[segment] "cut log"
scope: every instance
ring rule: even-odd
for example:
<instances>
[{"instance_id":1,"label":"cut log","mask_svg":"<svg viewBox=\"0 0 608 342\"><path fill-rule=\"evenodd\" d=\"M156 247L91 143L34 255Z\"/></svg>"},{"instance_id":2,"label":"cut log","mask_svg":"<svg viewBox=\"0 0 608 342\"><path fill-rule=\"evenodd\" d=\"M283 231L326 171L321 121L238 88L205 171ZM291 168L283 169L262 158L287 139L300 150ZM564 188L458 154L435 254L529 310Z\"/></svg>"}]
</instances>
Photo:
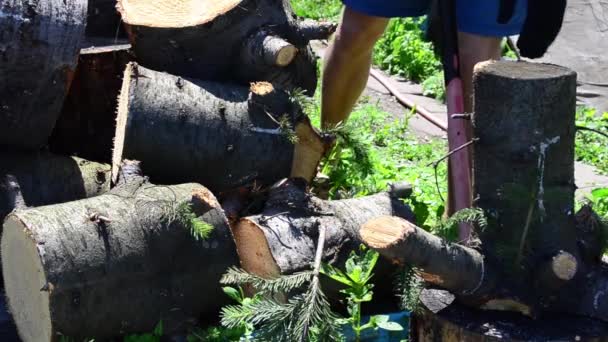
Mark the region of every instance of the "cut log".
<instances>
[{"instance_id":1,"label":"cut log","mask_svg":"<svg viewBox=\"0 0 608 342\"><path fill-rule=\"evenodd\" d=\"M454 297L445 291L437 290L424 290L421 295L421 303L413 321L411 337L414 342L459 342L464 341L473 342L510 341L516 342L539 341L570 341L599 342L608 341L608 323L572 315L549 315L542 320L534 320L508 312L482 312L460 305L454 301Z\"/></svg>"},{"instance_id":2,"label":"cut log","mask_svg":"<svg viewBox=\"0 0 608 342\"><path fill-rule=\"evenodd\" d=\"M4 145L13 148L35 150L45 145L60 113L62 104L70 84L75 67L85 28L87 5L87 0L51 0L43 2L28 2L10 0L3 1L0 11L0 79L0 146Z\"/></svg>"},{"instance_id":3,"label":"cut log","mask_svg":"<svg viewBox=\"0 0 608 342\"><path fill-rule=\"evenodd\" d=\"M361 243L359 232L361 225L372 218L387 215L393 215L413 220L413 215L407 206L398 198L387 192L355 199L327 201L313 197L304 191L304 185L295 180L288 180L280 183L271 189L269 198L262 213L257 215L242 218L236 225L233 230L238 252L243 268L248 271L262 276L271 277L309 269L314 258L319 226L325 226L326 236L323 260L327 262L339 263L344 261L350 252L358 248Z\"/></svg>"},{"instance_id":4,"label":"cut log","mask_svg":"<svg viewBox=\"0 0 608 342\"><path fill-rule=\"evenodd\" d=\"M331 145L333 140L319 135L301 111L300 107L286 93L276 90L268 83L256 83L249 88L228 84L190 80L164 73L156 72L132 63L127 66L119 101L117 125L113 161L114 171L123 159L139 159L153 181L164 184L191 181L200 182L217 193L253 183L260 186L269 185L282 178L290 176L303 178L309 181L314 177L320 159ZM292 138L297 138L295 145Z\"/></svg>"},{"instance_id":5,"label":"cut log","mask_svg":"<svg viewBox=\"0 0 608 342\"><path fill-rule=\"evenodd\" d=\"M170 0L161 2L149 0L120 0L117 7L125 23L139 63L155 70L162 70L177 75L205 80L240 80L246 84L253 81L267 81L287 89L302 88L311 96L316 88L317 78L316 61L308 44L309 40L331 34L335 27L330 25L301 25L295 18L289 0L262 0L258 1L244 0Z\"/></svg>"},{"instance_id":6,"label":"cut log","mask_svg":"<svg viewBox=\"0 0 608 342\"><path fill-rule=\"evenodd\" d=\"M184 330L203 313L216 313L228 298L222 293L219 280L228 267L237 265L238 259L226 219L215 197L205 188L197 184L162 186L151 185L140 179L120 185L109 193L88 199L62 204L15 211L5 221L1 246L3 271L9 307L23 342L42 342L56 339L59 333L80 340L87 338L103 339L121 334L148 332L162 319L165 333ZM203 240L196 240L191 233L192 217L212 226L211 236Z\"/></svg>"},{"instance_id":7,"label":"cut log","mask_svg":"<svg viewBox=\"0 0 608 342\"><path fill-rule=\"evenodd\" d=\"M68 157L50 154L17 154L4 152L0 154L0 223L6 215L21 204L28 207L33 207L51 204L66 202L99 195L110 190L110 165L93 162L75 157Z\"/></svg>"},{"instance_id":8,"label":"cut log","mask_svg":"<svg viewBox=\"0 0 608 342\"><path fill-rule=\"evenodd\" d=\"M362 241L370 247L376 250L383 256L396 263L410 265L418 269L419 273L426 282L451 290L460 294L477 292L482 287L487 287L492 278L491 273L484 264L483 256L476 250L456 244L448 243L416 226L412 223L398 217L382 216L373 219L363 224L360 232Z\"/></svg>"},{"instance_id":9,"label":"cut log","mask_svg":"<svg viewBox=\"0 0 608 342\"><path fill-rule=\"evenodd\" d=\"M122 24L120 16L116 8L116 0L89 0L88 6L86 30L85 31L87 37L104 37L113 39L126 37L126 33Z\"/></svg>"},{"instance_id":10,"label":"cut log","mask_svg":"<svg viewBox=\"0 0 608 342\"><path fill-rule=\"evenodd\" d=\"M121 88L124 71L128 62L132 60L129 44L114 45L106 42L105 45L90 46L81 50L73 82L64 104L61 115L49 140L51 152L69 155L76 155L87 159L110 163L112 156L112 148L115 131L117 100Z\"/></svg>"}]
</instances>

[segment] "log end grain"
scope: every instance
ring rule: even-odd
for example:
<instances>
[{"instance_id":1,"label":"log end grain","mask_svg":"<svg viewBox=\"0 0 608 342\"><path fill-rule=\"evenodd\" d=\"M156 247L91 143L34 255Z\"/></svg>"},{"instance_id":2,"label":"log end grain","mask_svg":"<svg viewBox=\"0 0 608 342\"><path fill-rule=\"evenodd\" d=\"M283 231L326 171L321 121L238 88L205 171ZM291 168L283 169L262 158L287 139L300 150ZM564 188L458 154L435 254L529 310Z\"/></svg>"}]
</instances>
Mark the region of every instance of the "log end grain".
<instances>
[{"instance_id":1,"label":"log end grain","mask_svg":"<svg viewBox=\"0 0 608 342\"><path fill-rule=\"evenodd\" d=\"M261 228L253 221L247 218L242 218L232 229L232 233L236 243L237 253L241 261L241 267L248 272L267 278L274 278L281 275L281 271L274 258L265 235Z\"/></svg>"},{"instance_id":2,"label":"log end grain","mask_svg":"<svg viewBox=\"0 0 608 342\"><path fill-rule=\"evenodd\" d=\"M573 279L578 269L578 264L576 258L571 254L567 252L562 251L552 258L551 263L551 268L556 277L559 279L566 281Z\"/></svg>"},{"instance_id":3,"label":"log end grain","mask_svg":"<svg viewBox=\"0 0 608 342\"><path fill-rule=\"evenodd\" d=\"M114 139L114 147L112 157L112 183L116 184L118 180L119 172L123 157L124 141L127 128L127 123L129 107L129 98L131 79L133 73L137 68L137 63L128 63L124 73L124 77L118 100L118 104L116 122L116 131Z\"/></svg>"},{"instance_id":4,"label":"log end grain","mask_svg":"<svg viewBox=\"0 0 608 342\"><path fill-rule=\"evenodd\" d=\"M405 239L411 234L415 233L415 227L409 222L398 217L390 216L382 216L384 217L374 218L363 225L360 232L362 240L367 244L374 249L381 250L391 247Z\"/></svg>"},{"instance_id":5,"label":"log end grain","mask_svg":"<svg viewBox=\"0 0 608 342\"><path fill-rule=\"evenodd\" d=\"M568 68L552 64L527 62L523 61L486 61L477 64L474 69L474 73L477 75L481 74L492 75L498 77L502 77L524 81L535 80L539 79L544 80L552 78L558 78L576 76L576 73L572 70Z\"/></svg>"},{"instance_id":6,"label":"log end grain","mask_svg":"<svg viewBox=\"0 0 608 342\"><path fill-rule=\"evenodd\" d=\"M295 132L298 139L295 145L291 172L290 175L291 178L302 178L310 182L313 180L317 173L317 169L320 162L323 157L331 148L335 141L335 137L322 137L319 133L311 124L309 118L305 118L296 125Z\"/></svg>"},{"instance_id":7,"label":"log end grain","mask_svg":"<svg viewBox=\"0 0 608 342\"><path fill-rule=\"evenodd\" d=\"M163 1L145 0L119 0L117 4L117 9L121 14L123 20L126 24L144 26L164 28L180 28L201 25L210 22L219 16L231 10L244 1L242 0L167 0Z\"/></svg>"},{"instance_id":8,"label":"log end grain","mask_svg":"<svg viewBox=\"0 0 608 342\"><path fill-rule=\"evenodd\" d=\"M52 340L53 334L49 301L53 285L47 281L37 246L37 242L33 239L29 230L15 215L10 215L5 222L1 245L2 271L5 282L5 290L8 300L8 305L18 329L20 337L24 342L37 341L43 342Z\"/></svg>"}]
</instances>

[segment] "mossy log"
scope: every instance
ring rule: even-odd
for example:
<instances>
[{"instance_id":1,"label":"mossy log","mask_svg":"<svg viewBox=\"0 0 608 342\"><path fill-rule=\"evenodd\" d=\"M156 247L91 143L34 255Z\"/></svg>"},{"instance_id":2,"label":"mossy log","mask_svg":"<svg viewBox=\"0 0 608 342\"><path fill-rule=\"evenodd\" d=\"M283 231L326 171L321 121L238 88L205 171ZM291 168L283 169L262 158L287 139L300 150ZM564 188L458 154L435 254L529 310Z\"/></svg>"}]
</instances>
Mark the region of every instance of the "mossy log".
<instances>
[{"instance_id":1,"label":"mossy log","mask_svg":"<svg viewBox=\"0 0 608 342\"><path fill-rule=\"evenodd\" d=\"M0 146L26 150L37 150L46 144L61 110L61 106L69 88L74 71L85 28L87 5L87 0L54 0L32 2L11 0L2 1L0 15Z\"/></svg>"},{"instance_id":2,"label":"mossy log","mask_svg":"<svg viewBox=\"0 0 608 342\"><path fill-rule=\"evenodd\" d=\"M116 122L116 109L122 83L122 79L127 63L132 60L132 56L129 44L113 44L106 40L102 46L97 39L95 44L81 50L74 78L64 103L63 108L49 141L51 152L69 155L74 155L91 160L106 162L111 162Z\"/></svg>"},{"instance_id":3,"label":"mossy log","mask_svg":"<svg viewBox=\"0 0 608 342\"><path fill-rule=\"evenodd\" d=\"M227 268L238 263L235 247L223 210L211 192L199 184L185 184L169 186L157 186L147 183L139 176L121 184L108 193L97 197L61 204L14 211L5 220L1 246L3 272L8 304L23 342L39 342L55 340L61 334L80 340L86 337L101 339L123 334L150 332L161 319L166 333L184 330L204 313L215 313L227 300L218 281ZM208 238L199 241L191 234L192 216L212 226L213 230Z\"/></svg>"},{"instance_id":4,"label":"mossy log","mask_svg":"<svg viewBox=\"0 0 608 342\"><path fill-rule=\"evenodd\" d=\"M278 90L268 83L255 83L249 88L232 84L190 80L164 73L156 72L131 62L126 69L119 101L113 164L115 171L123 158L140 160L146 172L154 182L166 184L189 181L200 182L216 193L254 183L259 186L269 185L285 177L300 177L309 181L314 177L319 161L333 142L331 138L321 136L302 113L299 104L286 93Z\"/></svg>"},{"instance_id":5,"label":"mossy log","mask_svg":"<svg viewBox=\"0 0 608 342\"><path fill-rule=\"evenodd\" d=\"M151 0L119 0L118 7L137 56L137 61L144 66L182 76L207 80L240 81L246 84L253 81L267 81L287 89L302 88L312 95L316 89L317 77L316 61L308 44L309 40L326 37L334 31L336 25L301 22L295 18L289 1L285 0L172 0L160 2Z\"/></svg>"},{"instance_id":6,"label":"mossy log","mask_svg":"<svg viewBox=\"0 0 608 342\"><path fill-rule=\"evenodd\" d=\"M22 207L34 207L77 200L102 194L110 190L110 165L98 163L75 157L68 157L46 153L24 154L0 152L0 222L14 209Z\"/></svg>"},{"instance_id":7,"label":"mossy log","mask_svg":"<svg viewBox=\"0 0 608 342\"><path fill-rule=\"evenodd\" d=\"M413 214L400 198L401 194L392 192L385 192L355 199L327 201L314 197L305 191L305 183L293 178L279 183L270 190L269 198L260 214L241 218L232 228L242 266L247 271L266 277L275 277L281 274L289 274L310 268L315 256L316 247L320 226L326 227L326 235L322 261L342 265L350 252L359 248L361 241L359 230L363 223L375 217L386 215L392 215L413 220ZM393 268L382 265L375 271L377 279L390 273ZM379 281L377 285L384 289L385 285L391 286L390 282ZM389 288L388 293L393 293Z\"/></svg>"}]
</instances>

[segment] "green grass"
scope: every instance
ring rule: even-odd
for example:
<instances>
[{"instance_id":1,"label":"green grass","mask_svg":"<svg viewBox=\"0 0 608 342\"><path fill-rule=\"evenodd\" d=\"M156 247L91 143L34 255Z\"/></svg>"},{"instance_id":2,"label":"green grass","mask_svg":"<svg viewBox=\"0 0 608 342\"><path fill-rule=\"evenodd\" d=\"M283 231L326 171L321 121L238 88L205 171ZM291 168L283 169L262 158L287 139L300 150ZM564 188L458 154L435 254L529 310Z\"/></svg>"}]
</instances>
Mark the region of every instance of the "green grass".
<instances>
[{"instance_id":1,"label":"green grass","mask_svg":"<svg viewBox=\"0 0 608 342\"><path fill-rule=\"evenodd\" d=\"M316 19L326 19L336 21L338 20L342 7L342 3L337 0L292 0L291 3L295 13L301 17Z\"/></svg>"},{"instance_id":2,"label":"green grass","mask_svg":"<svg viewBox=\"0 0 608 342\"><path fill-rule=\"evenodd\" d=\"M608 174L608 138L591 131L578 130L576 140L576 156L577 160L595 166L604 174ZM585 127L598 130L608 134L608 112L599 115L594 108L581 107L577 110L576 119L577 126Z\"/></svg>"}]
</instances>

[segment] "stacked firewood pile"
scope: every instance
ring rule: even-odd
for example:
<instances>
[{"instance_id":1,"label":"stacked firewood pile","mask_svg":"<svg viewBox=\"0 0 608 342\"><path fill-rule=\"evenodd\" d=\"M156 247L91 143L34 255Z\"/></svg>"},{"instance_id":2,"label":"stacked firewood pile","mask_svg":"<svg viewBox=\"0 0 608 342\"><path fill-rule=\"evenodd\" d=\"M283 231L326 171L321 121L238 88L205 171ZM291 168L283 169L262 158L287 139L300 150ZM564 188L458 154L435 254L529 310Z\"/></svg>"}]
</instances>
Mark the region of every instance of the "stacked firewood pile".
<instances>
[{"instance_id":1,"label":"stacked firewood pile","mask_svg":"<svg viewBox=\"0 0 608 342\"><path fill-rule=\"evenodd\" d=\"M175 0L171 1L45 0L32 3L7 0L0 7L0 217L3 221L1 250L3 279L9 307L23 341L51 341L59 335L105 338L127 333L150 331L160 319L168 330L183 330L205 315L215 315L225 302L218 280L229 266L240 266L267 277L307 269L313 258L319 225L327 225L326 259L338 260L359 243L358 229L365 221L383 214L411 218L409 209L397 198L403 191L382 193L363 199L324 201L309 194L306 187L316 173L318 162L334 142L332 137L316 131L302 111L298 99L315 91L317 80L317 65L308 41L328 37L335 28L332 24L303 21L295 17L287 0ZM210 235L200 240L192 233L194 221L212 227Z\"/></svg>"}]
</instances>

